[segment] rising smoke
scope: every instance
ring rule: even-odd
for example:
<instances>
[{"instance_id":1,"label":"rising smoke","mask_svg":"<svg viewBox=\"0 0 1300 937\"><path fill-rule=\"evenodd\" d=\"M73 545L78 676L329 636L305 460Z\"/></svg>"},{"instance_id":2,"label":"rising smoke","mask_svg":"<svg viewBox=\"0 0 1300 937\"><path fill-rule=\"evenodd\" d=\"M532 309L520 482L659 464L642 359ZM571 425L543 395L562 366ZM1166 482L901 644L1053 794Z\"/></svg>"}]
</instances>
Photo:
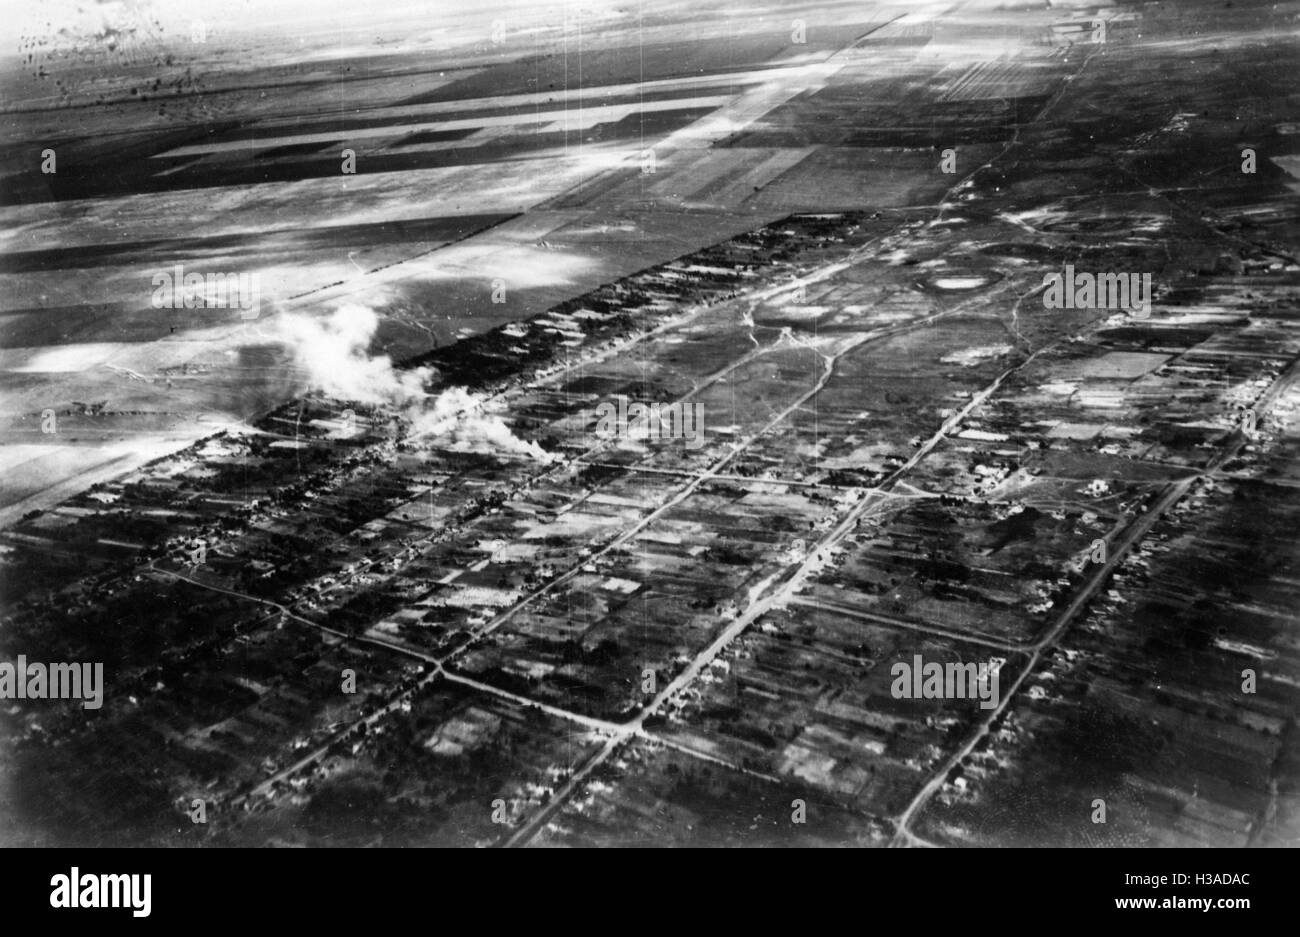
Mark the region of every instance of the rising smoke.
<instances>
[{"instance_id":1,"label":"rising smoke","mask_svg":"<svg viewBox=\"0 0 1300 937\"><path fill-rule=\"evenodd\" d=\"M550 461L551 456L535 443L518 439L499 416L488 412L486 399L457 386L432 395L425 389L436 373L432 368L396 369L388 355L371 356L369 349L380 320L372 309L358 305L342 306L324 321L296 313L280 317L279 338L292 350L296 364L305 372L310 388L343 401L391 408L411 423L410 437L446 438L450 449L526 456L541 461Z\"/></svg>"},{"instance_id":2,"label":"rising smoke","mask_svg":"<svg viewBox=\"0 0 1300 937\"><path fill-rule=\"evenodd\" d=\"M373 310L359 305L339 307L329 318L322 321L303 315L289 314L280 319L280 336L293 350L296 363L305 371L311 388L338 399L374 405L387 405L403 408L426 397L425 385L433 376L433 371L427 367L398 372L387 355L371 356L368 349L379 324L379 318Z\"/></svg>"},{"instance_id":3,"label":"rising smoke","mask_svg":"<svg viewBox=\"0 0 1300 937\"><path fill-rule=\"evenodd\" d=\"M526 456L541 461L550 461L552 457L535 442L526 442L515 436L499 416L485 411L488 402L482 397L455 386L431 398L412 419L411 437L435 437L451 436L451 448L463 451L494 451Z\"/></svg>"}]
</instances>

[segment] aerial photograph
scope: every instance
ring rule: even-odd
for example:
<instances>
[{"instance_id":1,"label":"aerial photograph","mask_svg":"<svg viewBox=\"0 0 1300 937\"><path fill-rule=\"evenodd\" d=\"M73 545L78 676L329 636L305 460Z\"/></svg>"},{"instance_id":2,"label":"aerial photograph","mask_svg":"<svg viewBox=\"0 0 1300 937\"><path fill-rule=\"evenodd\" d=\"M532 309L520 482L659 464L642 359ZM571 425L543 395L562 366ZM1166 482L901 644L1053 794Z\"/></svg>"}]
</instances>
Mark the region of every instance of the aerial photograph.
<instances>
[{"instance_id":1,"label":"aerial photograph","mask_svg":"<svg viewBox=\"0 0 1300 937\"><path fill-rule=\"evenodd\" d=\"M396 0L382 5L275 0L3 0L0 52L0 847L891 847L1300 847L1300 0Z\"/></svg>"}]
</instances>

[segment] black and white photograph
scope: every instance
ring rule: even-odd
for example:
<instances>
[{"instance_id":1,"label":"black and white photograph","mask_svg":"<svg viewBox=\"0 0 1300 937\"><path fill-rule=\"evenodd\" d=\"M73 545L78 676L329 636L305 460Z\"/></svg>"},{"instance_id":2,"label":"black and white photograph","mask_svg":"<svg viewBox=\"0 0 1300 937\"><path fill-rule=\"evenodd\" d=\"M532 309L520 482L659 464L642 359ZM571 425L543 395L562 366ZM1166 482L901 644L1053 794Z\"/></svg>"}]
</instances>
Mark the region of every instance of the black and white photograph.
<instances>
[{"instance_id":1,"label":"black and white photograph","mask_svg":"<svg viewBox=\"0 0 1300 937\"><path fill-rule=\"evenodd\" d=\"M11 861L75 849L32 906L149 910L147 881L108 882L95 850L129 848L162 873L173 855L219 855L230 870L263 848L667 848L1128 849L1123 872L1089 886L1098 905L1211 909L1220 925L1251 906L1239 855L1300 845L1300 3L1250 0L395 0L4 0L0 70L0 842ZM1188 847L1216 850L1194 863L1155 856Z\"/></svg>"}]
</instances>

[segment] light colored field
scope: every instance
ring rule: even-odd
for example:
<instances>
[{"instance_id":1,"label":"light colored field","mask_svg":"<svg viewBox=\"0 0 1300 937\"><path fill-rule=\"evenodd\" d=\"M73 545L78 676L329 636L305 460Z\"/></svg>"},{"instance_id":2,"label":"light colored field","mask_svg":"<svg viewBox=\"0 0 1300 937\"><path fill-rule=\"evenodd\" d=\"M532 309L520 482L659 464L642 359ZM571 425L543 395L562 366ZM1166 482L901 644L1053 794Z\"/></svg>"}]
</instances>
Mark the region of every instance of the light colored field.
<instances>
[{"instance_id":1,"label":"light colored field","mask_svg":"<svg viewBox=\"0 0 1300 937\"><path fill-rule=\"evenodd\" d=\"M1058 371L1058 376L1064 380L1076 378L1109 379L1135 379L1157 368L1169 359L1170 355L1154 353L1113 351L1106 354L1097 359L1075 363L1065 363Z\"/></svg>"},{"instance_id":2,"label":"light colored field","mask_svg":"<svg viewBox=\"0 0 1300 937\"><path fill-rule=\"evenodd\" d=\"M172 158L228 152L250 152L290 145L323 144L380 138L398 138L414 132L511 127L522 125L539 125L539 132L569 132L587 129L600 123L616 122L633 115L720 106L731 100L731 95L712 95L641 103L570 108L541 111L353 129L346 131L291 135L186 146L156 154L154 158Z\"/></svg>"},{"instance_id":3,"label":"light colored field","mask_svg":"<svg viewBox=\"0 0 1300 937\"><path fill-rule=\"evenodd\" d=\"M580 152L542 151L522 160L310 179L287 183L242 185L60 202L55 216L44 204L0 208L0 251L22 250L37 246L72 247L116 242L124 229L135 240L241 235L256 236L279 230L296 231L303 224L310 230L341 226L476 214L521 212L604 169L622 165L632 154L632 148L591 144Z\"/></svg>"}]
</instances>

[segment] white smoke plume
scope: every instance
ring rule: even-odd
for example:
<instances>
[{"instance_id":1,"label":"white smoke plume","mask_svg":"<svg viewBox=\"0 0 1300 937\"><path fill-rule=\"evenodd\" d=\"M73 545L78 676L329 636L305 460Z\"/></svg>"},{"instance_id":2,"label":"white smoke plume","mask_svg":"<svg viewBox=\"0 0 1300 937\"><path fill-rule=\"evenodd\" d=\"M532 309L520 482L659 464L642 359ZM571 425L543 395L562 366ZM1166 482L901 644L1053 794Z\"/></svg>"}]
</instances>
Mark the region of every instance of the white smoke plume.
<instances>
[{"instance_id":1,"label":"white smoke plume","mask_svg":"<svg viewBox=\"0 0 1300 937\"><path fill-rule=\"evenodd\" d=\"M458 387L449 389L438 395L413 418L411 437L430 436L434 437L451 436L451 448L462 451L487 452L502 452L529 457L541 462L549 462L553 458L535 442L526 442L515 436L499 416L484 411L485 399Z\"/></svg>"},{"instance_id":2,"label":"white smoke plume","mask_svg":"<svg viewBox=\"0 0 1300 937\"><path fill-rule=\"evenodd\" d=\"M553 457L535 443L518 439L498 415L483 412L487 400L457 386L431 396L424 388L436 373L431 367L403 371L394 368L388 355L371 356L368 350L380 320L372 309L355 304L338 308L329 319L321 321L293 313L281 319L280 338L292 349L296 362L306 373L312 389L346 401L393 407L412 423L410 437L450 437L449 448L466 451L520 455L548 463Z\"/></svg>"},{"instance_id":3,"label":"white smoke plume","mask_svg":"<svg viewBox=\"0 0 1300 937\"><path fill-rule=\"evenodd\" d=\"M296 362L307 374L311 388L340 399L368 404L404 406L427 397L424 386L434 376L431 368L419 368L408 371L396 371L388 355L371 356L368 350L379 323L379 316L371 309L358 305L347 305L337 309L331 317L322 321L303 315L289 314L280 320L281 337L293 350Z\"/></svg>"}]
</instances>

